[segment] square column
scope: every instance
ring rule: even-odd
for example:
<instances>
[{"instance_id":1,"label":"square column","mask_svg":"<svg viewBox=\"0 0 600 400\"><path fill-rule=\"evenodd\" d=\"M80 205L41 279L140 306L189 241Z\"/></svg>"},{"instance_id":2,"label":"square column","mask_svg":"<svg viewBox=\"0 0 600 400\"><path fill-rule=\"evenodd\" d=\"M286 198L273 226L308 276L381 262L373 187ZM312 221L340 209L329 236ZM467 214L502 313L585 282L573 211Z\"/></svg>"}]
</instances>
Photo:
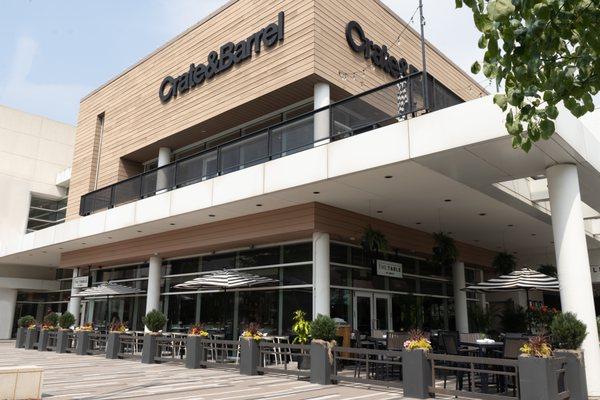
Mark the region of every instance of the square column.
<instances>
[{"instance_id":1,"label":"square column","mask_svg":"<svg viewBox=\"0 0 600 400\"><path fill-rule=\"evenodd\" d=\"M17 294L17 289L1 288L0 289L0 339L10 339L12 334L16 304Z\"/></svg>"},{"instance_id":2,"label":"square column","mask_svg":"<svg viewBox=\"0 0 600 400\"><path fill-rule=\"evenodd\" d=\"M328 233L314 232L313 235L313 320L319 314L330 316L330 237Z\"/></svg>"},{"instance_id":3,"label":"square column","mask_svg":"<svg viewBox=\"0 0 600 400\"><path fill-rule=\"evenodd\" d=\"M554 240L562 311L573 312L580 320L586 324L588 333L582 345L584 355L588 390L589 396L600 396L600 380L597 375L600 370L600 351L595 312L590 266L583 220L582 207L577 169L575 165L567 164L560 164L546 168L550 200L552 225Z\"/></svg>"}]
</instances>

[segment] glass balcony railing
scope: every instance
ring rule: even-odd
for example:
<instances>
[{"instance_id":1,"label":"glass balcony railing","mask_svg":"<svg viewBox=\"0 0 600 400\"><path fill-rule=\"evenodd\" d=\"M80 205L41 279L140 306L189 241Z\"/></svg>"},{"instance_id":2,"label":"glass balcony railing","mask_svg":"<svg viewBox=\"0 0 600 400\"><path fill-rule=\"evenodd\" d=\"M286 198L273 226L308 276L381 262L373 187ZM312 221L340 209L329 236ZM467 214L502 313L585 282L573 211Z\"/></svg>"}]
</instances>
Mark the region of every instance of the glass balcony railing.
<instances>
[{"instance_id":1,"label":"glass balcony railing","mask_svg":"<svg viewBox=\"0 0 600 400\"><path fill-rule=\"evenodd\" d=\"M299 152L313 147L318 144L338 140L391 124L416 115L424 110L423 98L422 73L418 72L395 81L269 127L263 130L234 140L166 165L83 195L80 204L80 215L85 216L97 211L117 206L208 179ZM429 78L429 93L440 90L440 85L431 85L436 82Z\"/></svg>"}]
</instances>

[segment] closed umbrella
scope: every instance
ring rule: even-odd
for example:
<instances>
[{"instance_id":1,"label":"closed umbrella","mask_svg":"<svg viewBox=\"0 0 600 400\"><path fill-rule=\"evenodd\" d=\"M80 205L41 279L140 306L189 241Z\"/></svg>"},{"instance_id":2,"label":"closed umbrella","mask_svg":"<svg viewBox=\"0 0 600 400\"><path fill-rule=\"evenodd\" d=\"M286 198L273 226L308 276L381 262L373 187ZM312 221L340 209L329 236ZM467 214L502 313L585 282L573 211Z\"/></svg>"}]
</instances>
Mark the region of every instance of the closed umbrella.
<instances>
[{"instance_id":1,"label":"closed umbrella","mask_svg":"<svg viewBox=\"0 0 600 400\"><path fill-rule=\"evenodd\" d=\"M512 291L525 290L527 295L527 304L529 305L529 290L551 291L555 292L559 290L559 284L558 279L528 268L523 268L520 270L514 271L509 274L490 279L487 281L468 286L462 290L481 292L493 292Z\"/></svg>"}]
</instances>

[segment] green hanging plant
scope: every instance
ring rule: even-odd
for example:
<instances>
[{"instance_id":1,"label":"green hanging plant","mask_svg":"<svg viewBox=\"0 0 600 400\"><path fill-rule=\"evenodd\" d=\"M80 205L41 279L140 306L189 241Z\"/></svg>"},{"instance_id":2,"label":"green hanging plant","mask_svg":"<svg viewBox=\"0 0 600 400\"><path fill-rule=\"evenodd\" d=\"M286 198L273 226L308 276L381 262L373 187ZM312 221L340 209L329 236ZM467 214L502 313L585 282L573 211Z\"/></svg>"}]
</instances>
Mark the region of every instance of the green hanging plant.
<instances>
[{"instance_id":1,"label":"green hanging plant","mask_svg":"<svg viewBox=\"0 0 600 400\"><path fill-rule=\"evenodd\" d=\"M557 270L555 266L551 264L542 264L544 265L540 265L537 269L538 272L553 277L557 278Z\"/></svg>"},{"instance_id":2,"label":"green hanging plant","mask_svg":"<svg viewBox=\"0 0 600 400\"><path fill-rule=\"evenodd\" d=\"M389 246L387 239L384 234L380 231L373 229L371 225L370 225L365 228L361 241L364 249L368 253L375 253L384 252L388 250Z\"/></svg>"},{"instance_id":3,"label":"green hanging plant","mask_svg":"<svg viewBox=\"0 0 600 400\"><path fill-rule=\"evenodd\" d=\"M515 257L511 254L504 252L500 252L493 258L492 265L495 269L498 275L506 275L512 273L516 268L516 261Z\"/></svg>"},{"instance_id":4,"label":"green hanging plant","mask_svg":"<svg viewBox=\"0 0 600 400\"><path fill-rule=\"evenodd\" d=\"M442 232L438 232L433 234L434 241L433 254L431 261L435 265L439 267L449 266L455 263L458 258L458 251L454 243L454 239Z\"/></svg>"}]
</instances>

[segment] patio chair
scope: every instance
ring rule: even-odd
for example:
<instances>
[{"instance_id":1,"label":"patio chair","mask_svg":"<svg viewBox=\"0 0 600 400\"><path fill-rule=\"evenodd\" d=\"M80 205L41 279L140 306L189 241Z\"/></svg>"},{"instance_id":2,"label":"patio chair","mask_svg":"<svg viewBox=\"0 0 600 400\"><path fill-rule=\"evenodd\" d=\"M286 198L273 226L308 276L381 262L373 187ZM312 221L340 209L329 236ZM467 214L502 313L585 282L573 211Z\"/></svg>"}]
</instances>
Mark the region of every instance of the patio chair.
<instances>
[{"instance_id":1,"label":"patio chair","mask_svg":"<svg viewBox=\"0 0 600 400\"><path fill-rule=\"evenodd\" d=\"M460 356L466 354L459 347L457 336L454 333L446 332L441 333L443 344L444 344L445 354ZM448 372L448 370L444 370L444 388L446 388L448 375L456 375L456 390L462 390L464 385L463 380L465 375L465 371L457 371L453 374ZM470 366L464 363L451 361L446 364L450 367L467 368ZM467 374L469 392L472 388L472 383L470 374Z\"/></svg>"},{"instance_id":2,"label":"patio chair","mask_svg":"<svg viewBox=\"0 0 600 400\"><path fill-rule=\"evenodd\" d=\"M274 349L275 351L276 363L277 361L281 364L287 364L291 359L291 349L285 345L290 345L290 340L289 336L274 336L275 343L282 344Z\"/></svg>"},{"instance_id":3,"label":"patio chair","mask_svg":"<svg viewBox=\"0 0 600 400\"><path fill-rule=\"evenodd\" d=\"M501 358L517 360L520 354L520 348L529 340L521 335L518 337L513 337L505 336L504 341L504 345ZM497 384L497 388L498 392L502 392L506 391L507 387L512 387L513 391L513 395L516 395L516 386L517 388L515 377L510 376L507 383L506 380L506 376L502 375L498 377ZM505 366L501 368L506 373L510 368L510 372L514 372L514 368Z\"/></svg>"},{"instance_id":4,"label":"patio chair","mask_svg":"<svg viewBox=\"0 0 600 400\"><path fill-rule=\"evenodd\" d=\"M387 331L385 330L374 330L376 329L372 330L372 335L370 335L374 338L383 339Z\"/></svg>"},{"instance_id":5,"label":"patio chair","mask_svg":"<svg viewBox=\"0 0 600 400\"><path fill-rule=\"evenodd\" d=\"M389 332L387 335L387 350L394 351L402 351L404 347L404 342L409 339L410 335L408 333L400 332ZM386 359L392 361L398 361L402 357L391 356L387 356ZM400 364L399 368L398 375L401 380L402 377L402 367ZM392 365L391 371L392 377L394 374L394 365Z\"/></svg>"},{"instance_id":6,"label":"patio chair","mask_svg":"<svg viewBox=\"0 0 600 400\"><path fill-rule=\"evenodd\" d=\"M368 355L364 354L360 354L354 353L356 360L355 361L354 378L359 378L362 370L364 366L365 372L368 378L369 372L367 366L367 359ZM352 333L355 338L355 348L359 349L368 348L372 348L372 345L363 343L360 332L357 330L353 330Z\"/></svg>"}]
</instances>

